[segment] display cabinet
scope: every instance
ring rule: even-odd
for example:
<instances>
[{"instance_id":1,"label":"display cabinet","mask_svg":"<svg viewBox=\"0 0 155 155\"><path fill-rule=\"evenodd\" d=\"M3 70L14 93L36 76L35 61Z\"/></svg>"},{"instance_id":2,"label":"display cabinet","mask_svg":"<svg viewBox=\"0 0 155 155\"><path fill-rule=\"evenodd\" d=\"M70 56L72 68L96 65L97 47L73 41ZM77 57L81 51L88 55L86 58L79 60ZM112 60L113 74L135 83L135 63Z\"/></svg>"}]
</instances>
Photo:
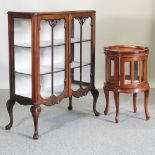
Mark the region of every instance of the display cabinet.
<instances>
[{"instance_id":1,"label":"display cabinet","mask_svg":"<svg viewBox=\"0 0 155 155\"><path fill-rule=\"evenodd\" d=\"M150 117L148 110L148 100L149 96L150 88L147 75L148 69L148 60L149 50L147 47L137 46L117 45L113 45L115 46L109 46L104 48L104 52L106 56L105 61L105 70L106 80L103 87L105 95L106 101L106 105L105 109L104 114L107 115L109 110L109 91L112 91L114 94L114 98L115 102L116 110L115 122L118 123L119 121L119 106L120 108L119 99L120 93L128 93L133 94L133 107L135 114L137 111L137 107L136 102L138 93L143 92L144 94L144 107L146 120L148 120Z\"/></svg>"},{"instance_id":2,"label":"display cabinet","mask_svg":"<svg viewBox=\"0 0 155 155\"><path fill-rule=\"evenodd\" d=\"M33 138L38 140L38 118L41 111L41 104L49 106L59 102L63 99L69 97L69 104L68 109L72 111L72 96L77 97L81 97L85 95L90 91L93 97L93 110L96 116L100 115L96 110L96 102L99 94L94 84L95 80L95 11L88 10L90 11L77 11L55 12L8 12L9 49L10 84L10 98L7 102L7 107L10 118L10 122L6 127L6 129L10 129L13 124L13 107L16 101L17 102L22 105L32 105L30 109L34 122L34 133Z\"/></svg>"}]
</instances>

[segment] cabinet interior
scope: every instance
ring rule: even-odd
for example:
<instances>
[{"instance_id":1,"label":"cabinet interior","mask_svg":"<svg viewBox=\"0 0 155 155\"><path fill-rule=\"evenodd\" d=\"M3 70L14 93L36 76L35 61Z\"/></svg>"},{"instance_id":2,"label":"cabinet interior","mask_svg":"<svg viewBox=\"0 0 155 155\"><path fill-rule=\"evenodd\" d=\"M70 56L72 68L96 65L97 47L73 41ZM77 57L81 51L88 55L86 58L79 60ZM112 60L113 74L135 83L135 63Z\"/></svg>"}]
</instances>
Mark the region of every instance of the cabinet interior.
<instances>
[{"instance_id":1,"label":"cabinet interior","mask_svg":"<svg viewBox=\"0 0 155 155\"><path fill-rule=\"evenodd\" d=\"M65 19L57 20L57 22L52 31L52 28L49 21L41 20L40 25L40 94L44 99L49 98L53 95L57 96L61 94L65 88L66 66L66 44L65 35L66 31L65 26ZM71 90L75 91L82 87L83 88L87 87L90 83L91 61L91 46L92 42L91 37L91 18L86 18L85 20L81 21L75 18L72 19L71 45L71 61L70 59L71 67ZM32 98L32 59L31 24L32 24L30 19L20 19L14 18L14 38L15 70L15 94L18 95L27 97ZM83 24L80 23L83 22Z\"/></svg>"}]
</instances>

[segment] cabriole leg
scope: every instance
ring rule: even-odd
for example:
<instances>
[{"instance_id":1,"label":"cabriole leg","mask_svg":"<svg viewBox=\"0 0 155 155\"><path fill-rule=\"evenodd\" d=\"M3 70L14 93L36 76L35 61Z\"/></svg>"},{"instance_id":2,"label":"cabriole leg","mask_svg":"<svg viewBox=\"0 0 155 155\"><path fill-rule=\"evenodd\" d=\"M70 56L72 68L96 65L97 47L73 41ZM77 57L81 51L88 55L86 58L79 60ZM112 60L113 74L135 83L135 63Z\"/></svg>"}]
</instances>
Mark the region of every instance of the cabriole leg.
<instances>
[{"instance_id":1,"label":"cabriole leg","mask_svg":"<svg viewBox=\"0 0 155 155\"><path fill-rule=\"evenodd\" d=\"M138 112L137 111L136 101L137 97L137 93L134 93L133 96L133 105L134 113Z\"/></svg>"},{"instance_id":2,"label":"cabriole leg","mask_svg":"<svg viewBox=\"0 0 155 155\"><path fill-rule=\"evenodd\" d=\"M105 89L104 88L104 92L106 100L106 107L104 111L104 114L107 115L108 114L109 106L109 91Z\"/></svg>"},{"instance_id":3,"label":"cabriole leg","mask_svg":"<svg viewBox=\"0 0 155 155\"><path fill-rule=\"evenodd\" d=\"M72 108L72 97L73 96L69 97L69 103L68 110L72 110L73 106Z\"/></svg>"},{"instance_id":4,"label":"cabriole leg","mask_svg":"<svg viewBox=\"0 0 155 155\"><path fill-rule=\"evenodd\" d=\"M96 116L99 116L100 113L96 110L96 105L99 94L98 90L97 89L93 89L92 91L91 89L91 93L93 97L93 111Z\"/></svg>"},{"instance_id":5,"label":"cabriole leg","mask_svg":"<svg viewBox=\"0 0 155 155\"><path fill-rule=\"evenodd\" d=\"M149 94L149 90L148 90L144 92L144 97L145 95L144 99L145 97L144 102L144 106L145 112L146 120L149 120L150 116L148 110L148 100Z\"/></svg>"},{"instance_id":6,"label":"cabriole leg","mask_svg":"<svg viewBox=\"0 0 155 155\"><path fill-rule=\"evenodd\" d=\"M11 129L11 128L13 124L13 108L15 104L15 101L9 100L8 100L6 104L7 110L9 114L10 120L9 124L5 126L6 131L7 130Z\"/></svg>"},{"instance_id":7,"label":"cabriole leg","mask_svg":"<svg viewBox=\"0 0 155 155\"><path fill-rule=\"evenodd\" d=\"M119 93L118 92L114 92L114 97L115 101L116 111L115 122L118 123L119 121Z\"/></svg>"},{"instance_id":8,"label":"cabriole leg","mask_svg":"<svg viewBox=\"0 0 155 155\"><path fill-rule=\"evenodd\" d=\"M33 139L38 139L39 138L38 131L38 118L41 111L41 107L36 105L35 105L31 107L30 110L32 114L34 123L34 132Z\"/></svg>"}]
</instances>

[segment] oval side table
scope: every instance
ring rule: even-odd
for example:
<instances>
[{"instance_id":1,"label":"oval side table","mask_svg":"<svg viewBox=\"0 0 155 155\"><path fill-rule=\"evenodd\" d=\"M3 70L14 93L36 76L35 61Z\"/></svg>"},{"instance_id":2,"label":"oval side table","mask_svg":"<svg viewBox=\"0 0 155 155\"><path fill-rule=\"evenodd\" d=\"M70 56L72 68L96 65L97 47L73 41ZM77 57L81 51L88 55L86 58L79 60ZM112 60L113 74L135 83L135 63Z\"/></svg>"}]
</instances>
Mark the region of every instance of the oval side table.
<instances>
[{"instance_id":1,"label":"oval side table","mask_svg":"<svg viewBox=\"0 0 155 155\"><path fill-rule=\"evenodd\" d=\"M145 99L144 100L144 106L146 119L147 121L150 117L148 111L148 101L149 93L150 89L147 77L147 70L148 56L149 50L147 47L133 46L115 45L117 46L112 46L106 47L104 48L104 52L106 56L106 61L105 59L106 67L105 73L106 75L106 80L103 87L105 95L106 101L106 107L104 113L106 115L107 115L109 107L109 91L113 91L114 95L116 110L115 122L118 123L119 121L119 93L132 93L133 95L133 106L135 114L137 110L136 104L136 101L137 93L142 92L144 92Z\"/></svg>"}]
</instances>

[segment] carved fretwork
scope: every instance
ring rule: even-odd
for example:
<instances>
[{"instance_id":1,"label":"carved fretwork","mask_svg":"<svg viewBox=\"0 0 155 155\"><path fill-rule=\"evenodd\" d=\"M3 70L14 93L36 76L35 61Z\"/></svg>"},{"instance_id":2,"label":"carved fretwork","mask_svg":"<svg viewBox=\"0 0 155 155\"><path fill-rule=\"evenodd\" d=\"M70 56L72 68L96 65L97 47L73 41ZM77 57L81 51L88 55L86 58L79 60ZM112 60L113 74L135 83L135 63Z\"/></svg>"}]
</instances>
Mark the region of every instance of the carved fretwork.
<instances>
[{"instance_id":1,"label":"carved fretwork","mask_svg":"<svg viewBox=\"0 0 155 155\"><path fill-rule=\"evenodd\" d=\"M55 20L47 20L49 24L53 29L61 19L55 19L57 20L53 19Z\"/></svg>"},{"instance_id":2,"label":"carved fretwork","mask_svg":"<svg viewBox=\"0 0 155 155\"><path fill-rule=\"evenodd\" d=\"M88 17L86 18L76 18L74 19L78 20L79 24L82 26L85 22Z\"/></svg>"}]
</instances>

